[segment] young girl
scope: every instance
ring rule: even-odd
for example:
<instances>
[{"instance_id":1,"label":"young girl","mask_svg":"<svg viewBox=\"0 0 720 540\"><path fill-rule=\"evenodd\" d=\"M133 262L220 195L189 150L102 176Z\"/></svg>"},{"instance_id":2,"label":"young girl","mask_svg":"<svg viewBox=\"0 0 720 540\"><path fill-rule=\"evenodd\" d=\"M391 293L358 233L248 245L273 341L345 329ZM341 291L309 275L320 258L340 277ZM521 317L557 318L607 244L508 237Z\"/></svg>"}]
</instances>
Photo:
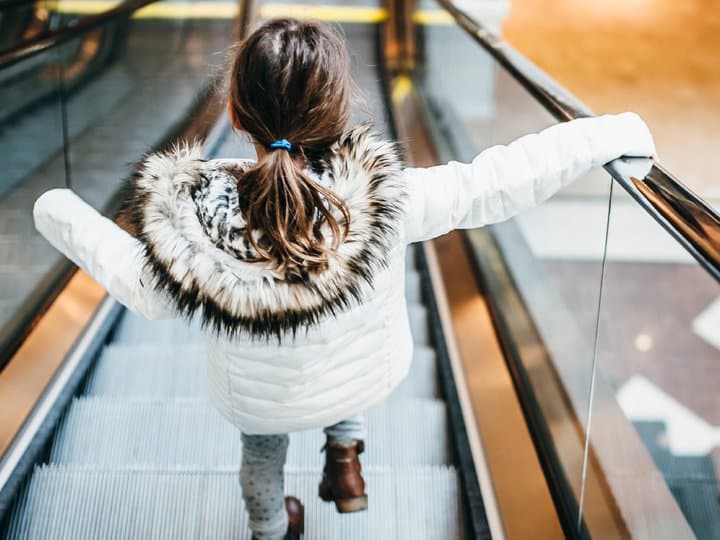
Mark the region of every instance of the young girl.
<instances>
[{"instance_id":1,"label":"young girl","mask_svg":"<svg viewBox=\"0 0 720 540\"><path fill-rule=\"evenodd\" d=\"M363 511L368 505L358 459L366 434L361 412L385 399L408 373L413 348L404 296L404 257L406 245L440 236L455 228L479 227L504 220L540 203L589 170L621 156L651 156L656 152L647 125L634 113L575 120L482 152L469 164L452 163L426 169L403 168L395 145L373 134L367 126L350 127L351 93L348 56L340 36L323 24L286 19L263 24L237 49L230 75L229 113L233 126L250 134L257 150L257 161L203 160L196 148L183 147L147 158L134 184L134 193L127 206L138 238L131 236L66 189L51 190L39 198L34 209L36 227L51 242L132 311L150 319L198 316L206 328L209 395L217 409L243 433L241 485L255 539L299 538L303 530L303 508L296 498L283 499L283 469L290 432L323 426L327 435L326 464L319 490L321 499L335 502L339 512Z\"/></svg>"}]
</instances>

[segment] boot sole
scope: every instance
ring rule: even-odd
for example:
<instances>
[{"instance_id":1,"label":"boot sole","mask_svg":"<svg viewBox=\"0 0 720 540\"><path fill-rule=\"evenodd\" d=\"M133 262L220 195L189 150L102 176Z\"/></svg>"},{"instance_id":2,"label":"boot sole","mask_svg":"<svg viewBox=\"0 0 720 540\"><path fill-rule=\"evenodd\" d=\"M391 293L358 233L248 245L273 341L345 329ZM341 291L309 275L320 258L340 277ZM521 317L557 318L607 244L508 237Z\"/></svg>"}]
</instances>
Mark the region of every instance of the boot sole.
<instances>
[{"instance_id":1,"label":"boot sole","mask_svg":"<svg viewBox=\"0 0 720 540\"><path fill-rule=\"evenodd\" d=\"M304 537L305 529L305 508L304 504L300 504L301 513L301 517L299 525L299 537L302 538Z\"/></svg>"},{"instance_id":2,"label":"boot sole","mask_svg":"<svg viewBox=\"0 0 720 540\"><path fill-rule=\"evenodd\" d=\"M335 499L335 503L338 513L350 513L368 510L368 498L365 494L364 496L347 499Z\"/></svg>"},{"instance_id":3,"label":"boot sole","mask_svg":"<svg viewBox=\"0 0 720 540\"><path fill-rule=\"evenodd\" d=\"M352 498L340 499L335 498L329 490L326 490L321 487L319 490L319 497L326 502L335 502L337 513L350 513L368 510L368 499L367 495Z\"/></svg>"}]
</instances>

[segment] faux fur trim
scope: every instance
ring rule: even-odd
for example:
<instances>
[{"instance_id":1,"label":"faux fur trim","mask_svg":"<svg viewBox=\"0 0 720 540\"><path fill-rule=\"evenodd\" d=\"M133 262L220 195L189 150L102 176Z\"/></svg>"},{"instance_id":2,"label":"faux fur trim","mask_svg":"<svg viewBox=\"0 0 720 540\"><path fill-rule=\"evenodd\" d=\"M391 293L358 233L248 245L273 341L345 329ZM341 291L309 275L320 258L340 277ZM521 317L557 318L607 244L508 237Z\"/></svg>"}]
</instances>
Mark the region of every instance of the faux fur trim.
<instances>
[{"instance_id":1,"label":"faux fur trim","mask_svg":"<svg viewBox=\"0 0 720 540\"><path fill-rule=\"evenodd\" d=\"M237 174L252 162L241 160L203 160L199 146L179 146L168 152L148 156L132 185L132 195L125 205L139 238L145 247L146 267L155 287L172 298L179 314L186 317L201 316L202 324L229 338L244 334L260 338L281 337L311 326L362 302L378 271L386 266L387 255L399 240L399 229L405 206L406 188L401 175L402 166L397 146L371 132L368 124L362 124L351 130L334 145L326 156L313 165L313 170L321 169L329 173L333 180L332 189L346 202L351 218L348 235L324 271L310 274L300 282L285 279L270 262L252 262L241 259L212 240L203 228L194 196L200 186L218 173Z\"/></svg>"}]
</instances>

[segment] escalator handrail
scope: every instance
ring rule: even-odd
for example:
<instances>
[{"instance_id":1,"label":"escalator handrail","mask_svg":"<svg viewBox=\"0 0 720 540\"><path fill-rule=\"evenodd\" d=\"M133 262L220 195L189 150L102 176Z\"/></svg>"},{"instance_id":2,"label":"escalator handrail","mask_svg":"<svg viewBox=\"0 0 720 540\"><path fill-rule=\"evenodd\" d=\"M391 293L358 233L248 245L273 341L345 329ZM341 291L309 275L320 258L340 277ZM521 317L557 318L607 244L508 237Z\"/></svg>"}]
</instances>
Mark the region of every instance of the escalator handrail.
<instances>
[{"instance_id":1,"label":"escalator handrail","mask_svg":"<svg viewBox=\"0 0 720 540\"><path fill-rule=\"evenodd\" d=\"M606 171L629 193L631 197L688 251L711 276L720 282L720 214L712 207L657 162L653 159L651 171L643 176L634 177L632 160L621 158L605 165ZM583 103L509 44L484 25L456 6L453 0L438 0L439 4L450 13L458 25L479 44L557 120L566 121L578 118L593 116L593 112Z\"/></svg>"},{"instance_id":2,"label":"escalator handrail","mask_svg":"<svg viewBox=\"0 0 720 540\"><path fill-rule=\"evenodd\" d=\"M26 59L56 47L64 43L87 33L117 19L126 18L130 16L136 11L150 4L158 2L160 0L126 0L115 7L98 14L88 16L71 22L66 26L50 32L45 32L31 38L19 42L11 48L0 51L0 70L16 64Z\"/></svg>"},{"instance_id":3,"label":"escalator handrail","mask_svg":"<svg viewBox=\"0 0 720 540\"><path fill-rule=\"evenodd\" d=\"M31 5L35 4L36 0L0 0L0 11L7 9L21 7L19 6Z\"/></svg>"}]
</instances>

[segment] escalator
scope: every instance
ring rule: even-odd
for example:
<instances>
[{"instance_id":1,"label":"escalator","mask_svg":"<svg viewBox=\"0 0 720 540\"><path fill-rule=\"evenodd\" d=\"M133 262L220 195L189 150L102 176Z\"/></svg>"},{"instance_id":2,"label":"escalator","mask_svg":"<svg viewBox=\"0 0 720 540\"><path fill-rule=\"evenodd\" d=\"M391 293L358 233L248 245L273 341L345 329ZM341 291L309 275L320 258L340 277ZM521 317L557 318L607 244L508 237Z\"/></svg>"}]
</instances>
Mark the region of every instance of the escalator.
<instances>
[{"instance_id":1,"label":"escalator","mask_svg":"<svg viewBox=\"0 0 720 540\"><path fill-rule=\"evenodd\" d=\"M127 312L119 315L48 441L39 464L35 466L5 516L2 529L7 538L97 538L117 536L131 538L233 538L250 536L238 481L238 469L241 458L240 433L213 409L206 396L203 336L198 326L178 321L144 321ZM438 356L432 342L415 247L407 252L406 291L415 348L411 373L388 401L367 412L369 435L363 466L371 503L369 511L345 516L338 515L334 507L317 500L317 486L322 471L324 435L321 430L292 434L286 470L286 490L307 502L306 538L458 538L469 536L462 484L454 463L454 442L448 422L448 413L437 371ZM377 128L391 136L390 118L384 116L383 75L368 65L367 59L373 55L379 31L375 24L346 24L342 27L355 62L354 75L364 92L367 105L353 112L355 122L373 116ZM207 158L252 156L248 143L235 135L224 118L219 120L205 146ZM473 523L482 522L482 515L475 515Z\"/></svg>"},{"instance_id":2,"label":"escalator","mask_svg":"<svg viewBox=\"0 0 720 540\"><path fill-rule=\"evenodd\" d=\"M407 249L405 287L415 349L410 375L387 401L368 412L368 445L362 459L370 498L369 512L341 516L317 498L324 438L320 430L291 434L285 489L306 503L306 538L412 539L720 538L718 483L712 465L720 459L712 438L720 375L713 340L720 344L711 305L720 275L720 216L658 164L619 161L593 172L541 207L509 221L477 230L457 232ZM94 205L112 212L118 186L107 181L127 175L126 164L178 134L205 136L205 157L253 158L252 145L230 128L219 101L201 82L219 70L213 51L222 51L254 2L245 2L235 23L227 17L177 20L178 4L161 2L172 16L132 20L130 38L116 43L128 60L111 61L63 98L65 113L90 116L86 123L54 139L55 147L21 173L0 200L16 216L0 232L10 263L0 266L0 301L13 314L32 285L45 303L36 303L26 342L15 355L58 365L0 458L0 538L250 538L239 487L240 434L211 407L206 397L203 336L197 323L140 320L110 299L96 300L83 319L76 313L101 292L77 276L50 286L31 275L19 289L14 283L30 267L43 276L57 259L11 262L23 242L47 258L51 253L41 239L27 235L29 201L53 185L70 185ZM313 2L302 6L273 2L260 6L260 17L293 14L340 22L354 63L354 76L365 95L353 113L353 122L371 118L386 136L403 141L410 166L426 166L451 160L468 161L484 148L591 112L477 20L481 10L503 11L496 6L462 4L478 12L461 11L451 0L440 0L441 9L431 2L387 2L383 10L360 2L333 10ZM77 328L65 351L32 340L57 303ZM92 107L93 84L123 90L112 78L120 71L135 81L104 113ZM57 114L57 101L31 107L29 117L42 106ZM67 162L78 171L61 180ZM668 358L684 358L682 373ZM120 132L123 149L113 153ZM647 275L663 290L647 286ZM176 29L166 41L162 29ZM211 2L206 9L228 11Z\"/></svg>"}]
</instances>

